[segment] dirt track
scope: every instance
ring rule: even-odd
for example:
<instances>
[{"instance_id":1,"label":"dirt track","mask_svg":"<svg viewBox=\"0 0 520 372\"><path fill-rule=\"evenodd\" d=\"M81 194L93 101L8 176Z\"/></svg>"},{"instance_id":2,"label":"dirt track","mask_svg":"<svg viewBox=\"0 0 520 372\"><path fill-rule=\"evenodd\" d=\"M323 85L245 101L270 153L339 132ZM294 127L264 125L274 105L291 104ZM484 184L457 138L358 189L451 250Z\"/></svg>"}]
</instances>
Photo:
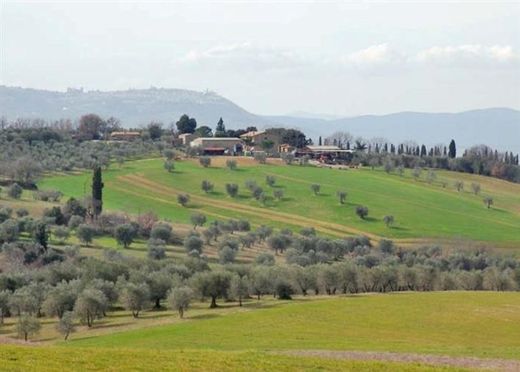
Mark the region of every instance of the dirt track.
<instances>
[{"instance_id":1,"label":"dirt track","mask_svg":"<svg viewBox=\"0 0 520 372\"><path fill-rule=\"evenodd\" d=\"M439 366L447 366L474 369L487 369L507 372L520 371L520 361L503 359L488 359L469 357L457 357L437 355L404 353L382 352L343 351L319 350L288 350L290 351L279 352L279 354L315 357L330 359L361 360L369 360L395 362L418 363Z\"/></svg>"}]
</instances>

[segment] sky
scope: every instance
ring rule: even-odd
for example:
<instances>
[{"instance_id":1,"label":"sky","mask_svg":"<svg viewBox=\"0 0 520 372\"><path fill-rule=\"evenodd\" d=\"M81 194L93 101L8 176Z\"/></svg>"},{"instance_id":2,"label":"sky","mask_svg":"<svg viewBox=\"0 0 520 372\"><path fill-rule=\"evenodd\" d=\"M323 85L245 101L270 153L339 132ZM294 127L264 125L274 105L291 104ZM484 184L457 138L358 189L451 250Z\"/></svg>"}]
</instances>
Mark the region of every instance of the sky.
<instances>
[{"instance_id":1,"label":"sky","mask_svg":"<svg viewBox=\"0 0 520 372\"><path fill-rule=\"evenodd\" d=\"M0 85L16 86L63 91L69 87L99 90L158 87L214 91L252 112L259 114L283 114L301 112L346 116L389 113L403 111L452 112L491 107L508 107L520 109L520 1L347 1L173 1L141 2L63 1L57 2L0 0Z\"/></svg>"}]
</instances>

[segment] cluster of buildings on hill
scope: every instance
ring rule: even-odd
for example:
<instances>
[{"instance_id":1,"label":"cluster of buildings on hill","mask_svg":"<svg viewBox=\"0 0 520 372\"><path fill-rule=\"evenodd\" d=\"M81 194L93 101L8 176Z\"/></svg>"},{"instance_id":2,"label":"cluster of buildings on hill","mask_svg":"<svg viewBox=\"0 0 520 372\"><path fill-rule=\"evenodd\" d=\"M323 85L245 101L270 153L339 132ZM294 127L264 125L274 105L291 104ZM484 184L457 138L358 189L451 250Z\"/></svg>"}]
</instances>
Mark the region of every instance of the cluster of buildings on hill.
<instances>
[{"instance_id":1,"label":"cluster of buildings on hill","mask_svg":"<svg viewBox=\"0 0 520 372\"><path fill-rule=\"evenodd\" d=\"M177 136L174 140L174 144L188 148L198 149L201 154L209 156L222 155L233 155L253 154L256 152L262 152L284 154L291 154L297 157L309 156L309 158L325 162L332 162L351 159L354 150L341 149L340 147L327 145L323 146L307 145L296 147L287 143L282 143L281 138L275 133L271 133L268 131L250 131L237 137L201 137L194 133L184 133ZM141 132L112 132L111 139L115 141L132 140L139 138Z\"/></svg>"}]
</instances>

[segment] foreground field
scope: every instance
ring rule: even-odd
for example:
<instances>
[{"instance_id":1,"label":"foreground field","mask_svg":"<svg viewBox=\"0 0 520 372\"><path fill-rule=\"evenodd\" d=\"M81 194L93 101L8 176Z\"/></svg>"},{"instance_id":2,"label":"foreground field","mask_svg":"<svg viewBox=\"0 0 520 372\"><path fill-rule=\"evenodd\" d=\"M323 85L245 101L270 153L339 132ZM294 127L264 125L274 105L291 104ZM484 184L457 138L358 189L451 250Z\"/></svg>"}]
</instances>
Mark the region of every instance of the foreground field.
<instances>
[{"instance_id":1,"label":"foreground field","mask_svg":"<svg viewBox=\"0 0 520 372\"><path fill-rule=\"evenodd\" d=\"M36 347L2 346L0 349L1 371L63 371L64 368L85 371L101 370L106 371L189 371L193 370L204 371L212 370L225 371L249 371L253 370L262 371L294 371L309 370L332 371L344 370L357 371L440 371L461 371L465 369L434 366L416 363L404 363L372 361L355 361L296 356L278 355L248 351L242 352L232 352L189 350L177 352L150 350L143 354L131 349L93 349L50 347Z\"/></svg>"},{"instance_id":2,"label":"foreground field","mask_svg":"<svg viewBox=\"0 0 520 372\"><path fill-rule=\"evenodd\" d=\"M504 371L514 371L520 367L520 293L470 292L446 292L412 293L403 293L343 296L326 298L298 298L292 301L281 301L270 298L247 301L242 309L232 302L216 309L207 309L207 303L196 303L183 320L171 312L145 312L142 319L133 319L128 312L122 311L112 314L96 323L92 329L81 327L67 342L61 341L53 330L54 320L46 320L39 341L32 346L4 345L0 347L1 370L16 371L36 370L41 371L56 371L72 365L77 370L229 370L293 370L418 371L441 370L453 371L487 368Z\"/></svg>"},{"instance_id":3,"label":"foreground field","mask_svg":"<svg viewBox=\"0 0 520 372\"><path fill-rule=\"evenodd\" d=\"M220 317L218 312L180 323L111 334L98 337L78 339L76 335L68 345L75 347L121 347L151 349L185 349L242 350L281 350L312 349L406 352L496 358L520 358L520 293L466 292L436 292L432 293L400 293L381 295L360 295L336 298L302 299L287 303L271 301L261 308L253 311L234 312Z\"/></svg>"},{"instance_id":4,"label":"foreground field","mask_svg":"<svg viewBox=\"0 0 520 372\"><path fill-rule=\"evenodd\" d=\"M220 167L202 168L197 162L189 160L176 162L174 173L165 172L162 159L131 162L105 172L105 205L107 209L124 211L135 214L150 210L174 222L186 222L194 211L200 211L215 219L230 218L246 218L253 223L298 228L311 225L323 234L340 237L363 233L375 239L382 237L399 239L404 243L423 242L431 239L446 240L469 239L503 247L513 247L520 242L520 185L483 177L449 172L438 172L437 180L431 184L413 180L408 173L404 177L389 175L380 170L336 170L308 167L273 165L241 165L234 171ZM53 176L43 180L39 187L59 189L68 196L83 197L89 190L90 174ZM246 180L255 180L270 196L273 190L265 184L265 175L274 175L277 180L276 188L284 191L285 196L280 202L269 196L265 207L252 198L244 185ZM225 194L225 183L237 183L240 187L239 197L232 199ZM356 205L367 205L371 214L363 221L354 214ZM175 197L180 193L190 193L191 201L187 209L178 205ZM200 187L201 181L206 179L215 184L215 192L205 194ZM384 215L395 215L396 225L388 229L382 221ZM340 205L336 196L338 190L348 191L347 204ZM487 210L482 201L483 195L494 197L495 207ZM465 180L466 192L457 192L452 185L455 180ZM469 184L476 181L483 187L480 195L471 194ZM314 196L310 189L310 184L321 184L321 194Z\"/></svg>"}]
</instances>

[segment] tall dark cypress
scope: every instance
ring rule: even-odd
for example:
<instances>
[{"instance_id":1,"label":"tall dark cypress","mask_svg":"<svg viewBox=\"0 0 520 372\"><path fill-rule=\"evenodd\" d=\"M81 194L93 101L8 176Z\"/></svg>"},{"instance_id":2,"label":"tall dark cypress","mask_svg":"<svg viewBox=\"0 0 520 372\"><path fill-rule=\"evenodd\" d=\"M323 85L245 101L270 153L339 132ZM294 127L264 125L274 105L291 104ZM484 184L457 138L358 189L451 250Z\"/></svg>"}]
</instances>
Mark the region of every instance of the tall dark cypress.
<instances>
[{"instance_id":1,"label":"tall dark cypress","mask_svg":"<svg viewBox=\"0 0 520 372\"><path fill-rule=\"evenodd\" d=\"M456 156L456 145L454 140L452 139L449 145L449 150L448 154L450 158L455 158Z\"/></svg>"},{"instance_id":2,"label":"tall dark cypress","mask_svg":"<svg viewBox=\"0 0 520 372\"><path fill-rule=\"evenodd\" d=\"M93 217L96 218L101 214L103 201L102 200L102 190L104 186L102 179L102 171L100 166L96 166L93 171L92 186L92 209Z\"/></svg>"}]
</instances>

